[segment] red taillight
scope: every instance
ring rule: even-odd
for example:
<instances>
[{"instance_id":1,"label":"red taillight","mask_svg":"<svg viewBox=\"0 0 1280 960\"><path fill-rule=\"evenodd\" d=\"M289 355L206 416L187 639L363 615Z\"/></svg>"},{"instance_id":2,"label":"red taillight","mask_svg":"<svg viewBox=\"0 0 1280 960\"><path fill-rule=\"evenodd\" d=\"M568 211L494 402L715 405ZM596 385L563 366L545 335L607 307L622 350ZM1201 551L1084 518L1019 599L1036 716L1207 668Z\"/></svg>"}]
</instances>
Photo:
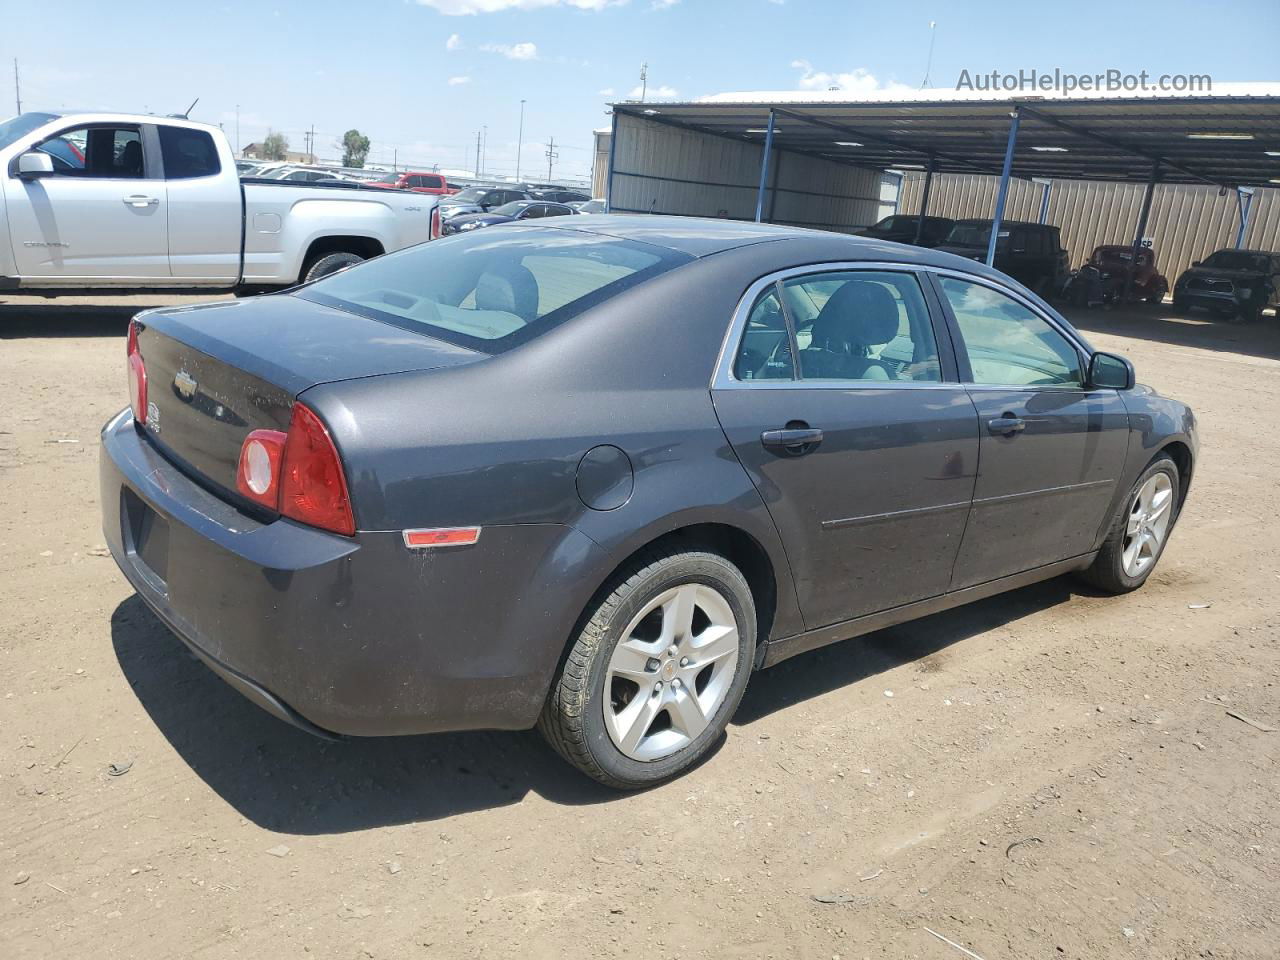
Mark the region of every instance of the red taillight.
<instances>
[{"instance_id":1,"label":"red taillight","mask_svg":"<svg viewBox=\"0 0 1280 960\"><path fill-rule=\"evenodd\" d=\"M130 405L134 420L141 425L145 425L147 417L147 380L145 366L139 350L138 339L138 326L135 320L130 320L127 347L127 359Z\"/></svg>"},{"instance_id":2,"label":"red taillight","mask_svg":"<svg viewBox=\"0 0 1280 960\"><path fill-rule=\"evenodd\" d=\"M299 522L349 536L354 534L355 528L343 467L337 449L322 421L304 403L295 402L288 433L271 430L254 430L243 441L237 472L237 490L247 498Z\"/></svg>"},{"instance_id":3,"label":"red taillight","mask_svg":"<svg viewBox=\"0 0 1280 960\"><path fill-rule=\"evenodd\" d=\"M429 235L431 239L439 238L441 234L441 219L439 206L438 205L433 208L430 219L430 228Z\"/></svg>"},{"instance_id":4,"label":"red taillight","mask_svg":"<svg viewBox=\"0 0 1280 960\"><path fill-rule=\"evenodd\" d=\"M280 494L280 511L283 515L307 524L349 536L356 532L344 472L338 452L325 426L315 413L300 402L295 404L284 452Z\"/></svg>"},{"instance_id":5,"label":"red taillight","mask_svg":"<svg viewBox=\"0 0 1280 960\"><path fill-rule=\"evenodd\" d=\"M243 443L237 470L237 490L248 499L274 510L278 510L281 469L288 434L273 430L254 430L248 435Z\"/></svg>"}]
</instances>

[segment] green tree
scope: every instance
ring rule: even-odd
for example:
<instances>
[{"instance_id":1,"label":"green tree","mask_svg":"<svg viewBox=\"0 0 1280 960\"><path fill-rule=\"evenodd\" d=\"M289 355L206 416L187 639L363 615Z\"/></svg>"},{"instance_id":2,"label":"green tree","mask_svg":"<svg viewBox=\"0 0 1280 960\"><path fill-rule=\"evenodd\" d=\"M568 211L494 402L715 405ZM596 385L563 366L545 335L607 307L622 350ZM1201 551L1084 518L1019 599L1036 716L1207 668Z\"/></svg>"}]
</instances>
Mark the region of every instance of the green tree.
<instances>
[{"instance_id":1,"label":"green tree","mask_svg":"<svg viewBox=\"0 0 1280 960\"><path fill-rule=\"evenodd\" d=\"M343 166L354 168L363 168L370 149L370 139L354 128L347 131L344 135L340 145L343 151Z\"/></svg>"},{"instance_id":2,"label":"green tree","mask_svg":"<svg viewBox=\"0 0 1280 960\"><path fill-rule=\"evenodd\" d=\"M289 144L287 139L282 133L269 131L262 144L263 159L281 161L286 159Z\"/></svg>"}]
</instances>

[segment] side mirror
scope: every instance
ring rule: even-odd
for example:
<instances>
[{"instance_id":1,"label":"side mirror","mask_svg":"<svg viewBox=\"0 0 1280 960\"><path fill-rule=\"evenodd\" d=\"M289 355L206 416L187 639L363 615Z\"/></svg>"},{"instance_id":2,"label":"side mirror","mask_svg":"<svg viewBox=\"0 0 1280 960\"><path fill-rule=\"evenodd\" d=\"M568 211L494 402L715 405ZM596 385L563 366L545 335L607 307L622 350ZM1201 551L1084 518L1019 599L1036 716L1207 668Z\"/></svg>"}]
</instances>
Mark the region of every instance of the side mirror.
<instances>
[{"instance_id":1,"label":"side mirror","mask_svg":"<svg viewBox=\"0 0 1280 960\"><path fill-rule=\"evenodd\" d=\"M37 151L29 151L19 156L18 161L17 176L22 179L33 179L54 174L53 160L48 154Z\"/></svg>"},{"instance_id":2,"label":"side mirror","mask_svg":"<svg viewBox=\"0 0 1280 960\"><path fill-rule=\"evenodd\" d=\"M1119 355L1100 352L1092 355L1089 362L1088 373L1088 386L1095 388L1125 390L1132 389L1135 384L1135 371L1131 362Z\"/></svg>"}]
</instances>

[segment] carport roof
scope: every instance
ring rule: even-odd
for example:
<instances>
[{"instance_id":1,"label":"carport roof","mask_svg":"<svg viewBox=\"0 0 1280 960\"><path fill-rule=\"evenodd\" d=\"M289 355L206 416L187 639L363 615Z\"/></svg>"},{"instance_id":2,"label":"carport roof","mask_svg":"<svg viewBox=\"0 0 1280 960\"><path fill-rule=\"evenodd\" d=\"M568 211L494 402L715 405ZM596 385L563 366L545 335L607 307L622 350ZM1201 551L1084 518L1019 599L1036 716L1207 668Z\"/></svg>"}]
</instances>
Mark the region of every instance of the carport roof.
<instances>
[{"instance_id":1,"label":"carport roof","mask_svg":"<svg viewBox=\"0 0 1280 960\"><path fill-rule=\"evenodd\" d=\"M1229 93L1205 96L1076 96L1054 99L1031 96L965 97L952 92L924 91L914 99L837 100L837 94L726 94L690 102L614 103L614 112L748 142L763 142L771 109L775 115L775 147L874 169L923 169L932 155L938 172L1000 174L1013 110L1020 110L1020 126L1012 169L1013 176L1143 182L1150 177L1153 161L1160 159L1162 183L1209 183L1221 186L1267 185L1280 180L1280 84L1238 85Z\"/></svg>"}]
</instances>

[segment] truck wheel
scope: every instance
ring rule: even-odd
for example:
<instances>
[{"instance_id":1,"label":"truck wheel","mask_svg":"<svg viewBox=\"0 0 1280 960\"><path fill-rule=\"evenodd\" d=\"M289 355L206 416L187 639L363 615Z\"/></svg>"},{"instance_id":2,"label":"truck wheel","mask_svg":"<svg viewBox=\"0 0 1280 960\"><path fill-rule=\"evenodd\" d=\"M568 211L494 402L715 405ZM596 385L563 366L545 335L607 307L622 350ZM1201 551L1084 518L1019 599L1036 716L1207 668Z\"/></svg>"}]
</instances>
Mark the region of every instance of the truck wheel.
<instances>
[{"instance_id":1,"label":"truck wheel","mask_svg":"<svg viewBox=\"0 0 1280 960\"><path fill-rule=\"evenodd\" d=\"M751 672L756 640L756 613L750 588L739 570L720 555L701 551L646 555L591 609L554 682L538 723L539 731L561 756L589 777L616 789L636 789L655 785L687 771L713 749L738 706Z\"/></svg>"},{"instance_id":2,"label":"truck wheel","mask_svg":"<svg viewBox=\"0 0 1280 960\"><path fill-rule=\"evenodd\" d=\"M304 270L301 282L310 282L347 268L363 261L365 258L350 252L337 252L322 256L314 261Z\"/></svg>"}]
</instances>

